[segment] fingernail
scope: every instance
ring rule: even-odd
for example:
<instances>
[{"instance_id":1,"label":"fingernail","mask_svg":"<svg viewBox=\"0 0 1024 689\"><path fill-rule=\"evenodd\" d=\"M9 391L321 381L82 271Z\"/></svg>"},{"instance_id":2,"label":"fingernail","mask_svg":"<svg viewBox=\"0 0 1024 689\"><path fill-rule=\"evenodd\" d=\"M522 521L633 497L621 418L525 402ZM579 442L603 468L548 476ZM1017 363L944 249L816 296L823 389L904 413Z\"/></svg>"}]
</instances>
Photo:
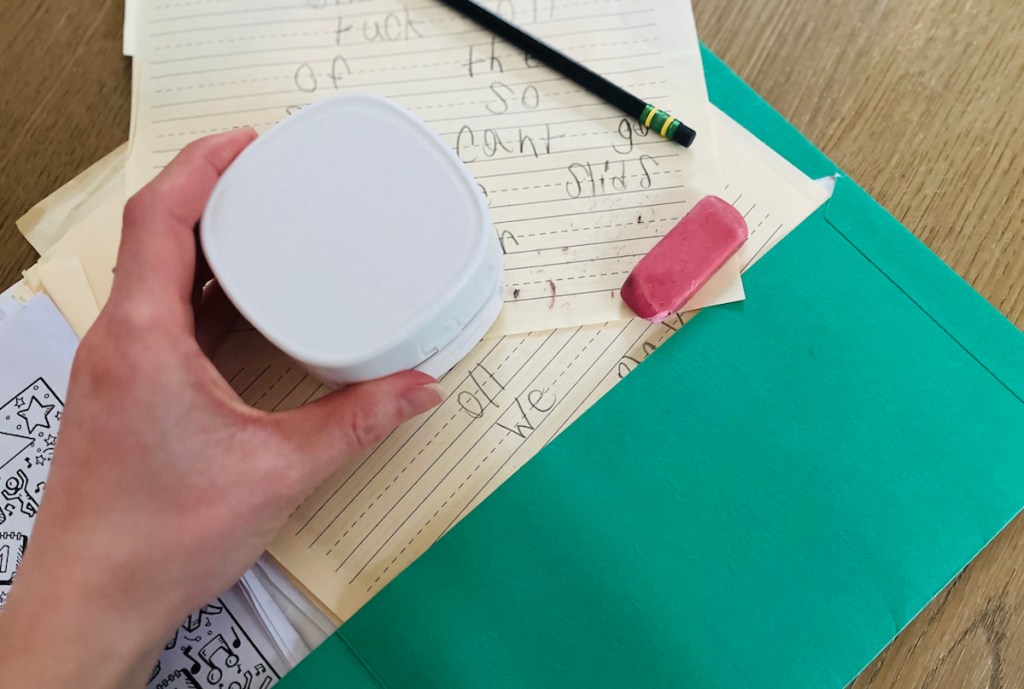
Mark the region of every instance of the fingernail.
<instances>
[{"instance_id":1,"label":"fingernail","mask_svg":"<svg viewBox=\"0 0 1024 689\"><path fill-rule=\"evenodd\" d=\"M429 383L408 388L401 394L406 413L406 417L410 418L423 413L439 405L444 400L444 393L439 383Z\"/></svg>"},{"instance_id":2,"label":"fingernail","mask_svg":"<svg viewBox=\"0 0 1024 689\"><path fill-rule=\"evenodd\" d=\"M223 132L220 135L226 138L249 138L253 139L258 138L258 132L253 128L249 126L243 126L230 129Z\"/></svg>"}]
</instances>

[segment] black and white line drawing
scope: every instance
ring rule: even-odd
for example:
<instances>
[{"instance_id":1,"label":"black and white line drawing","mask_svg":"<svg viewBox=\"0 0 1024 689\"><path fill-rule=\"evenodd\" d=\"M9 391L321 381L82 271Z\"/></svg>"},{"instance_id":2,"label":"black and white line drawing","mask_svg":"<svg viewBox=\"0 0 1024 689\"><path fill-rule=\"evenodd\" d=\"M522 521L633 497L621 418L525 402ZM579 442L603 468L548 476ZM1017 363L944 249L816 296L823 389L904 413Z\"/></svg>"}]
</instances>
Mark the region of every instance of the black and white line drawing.
<instances>
[{"instance_id":1,"label":"black and white line drawing","mask_svg":"<svg viewBox=\"0 0 1024 689\"><path fill-rule=\"evenodd\" d=\"M12 475L7 477L0 493L7 501L16 503L22 513L29 517L34 517L38 509L38 503L31 495L29 491L29 479L24 470L19 469Z\"/></svg>"},{"instance_id":2,"label":"black and white line drawing","mask_svg":"<svg viewBox=\"0 0 1024 689\"><path fill-rule=\"evenodd\" d=\"M14 575L22 558L27 540L27 536L19 532L0 532L0 585L10 585L13 581Z\"/></svg>"},{"instance_id":3,"label":"black and white line drawing","mask_svg":"<svg viewBox=\"0 0 1024 689\"><path fill-rule=\"evenodd\" d=\"M17 390L0 391L7 401L0 405L0 530L4 537L0 541L0 608L6 600L7 593L31 535L31 531L45 488L56 439L63 402L47 380L39 377Z\"/></svg>"},{"instance_id":4,"label":"black and white line drawing","mask_svg":"<svg viewBox=\"0 0 1024 689\"><path fill-rule=\"evenodd\" d=\"M159 659L163 671L156 673L148 685L149 689L174 689L186 687L200 689L267 689L280 679L280 675L237 618L224 598L218 598L187 617L169 641Z\"/></svg>"},{"instance_id":5,"label":"black and white line drawing","mask_svg":"<svg viewBox=\"0 0 1024 689\"><path fill-rule=\"evenodd\" d=\"M222 634L217 634L199 650L199 656L208 667L207 681L212 684L219 683L225 668L235 668L237 672L242 672L239 668L239 656L231 650ZM218 663L217 656L223 651L223 667Z\"/></svg>"},{"instance_id":6,"label":"black and white line drawing","mask_svg":"<svg viewBox=\"0 0 1024 689\"><path fill-rule=\"evenodd\" d=\"M271 686L273 681L271 677L263 677L258 686L254 687L252 683L254 678L253 673L247 671L243 671L243 681L232 681L229 685L228 689L266 689Z\"/></svg>"},{"instance_id":7,"label":"black and white line drawing","mask_svg":"<svg viewBox=\"0 0 1024 689\"><path fill-rule=\"evenodd\" d=\"M49 418L55 407L55 404L43 404L35 395L31 395L29 404L15 413L24 420L26 427L26 431L30 436L37 428L48 429L52 429Z\"/></svg>"},{"instance_id":8,"label":"black and white line drawing","mask_svg":"<svg viewBox=\"0 0 1024 689\"><path fill-rule=\"evenodd\" d=\"M197 683L195 679L187 669L177 669L172 672L155 684L150 683L151 689L202 689L201 685Z\"/></svg>"},{"instance_id":9,"label":"black and white line drawing","mask_svg":"<svg viewBox=\"0 0 1024 689\"><path fill-rule=\"evenodd\" d=\"M16 433L6 432L0 431L0 472L10 462L22 455L24 451L33 446L34 440L29 436ZM10 416L6 412L4 416Z\"/></svg>"},{"instance_id":10,"label":"black and white line drawing","mask_svg":"<svg viewBox=\"0 0 1024 689\"><path fill-rule=\"evenodd\" d=\"M188 632L193 633L200 629L206 621L208 627L209 625L208 616L215 616L223 612L223 607L217 604L208 604L197 611L188 616L182 625L183 629Z\"/></svg>"}]
</instances>

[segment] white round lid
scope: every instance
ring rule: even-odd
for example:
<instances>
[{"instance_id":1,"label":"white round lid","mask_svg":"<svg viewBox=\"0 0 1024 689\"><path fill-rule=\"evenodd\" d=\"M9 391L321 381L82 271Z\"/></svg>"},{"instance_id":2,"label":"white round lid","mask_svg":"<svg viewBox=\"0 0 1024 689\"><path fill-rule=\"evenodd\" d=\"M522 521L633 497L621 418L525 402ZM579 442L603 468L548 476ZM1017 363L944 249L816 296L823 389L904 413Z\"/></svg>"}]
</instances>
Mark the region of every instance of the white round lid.
<instances>
[{"instance_id":1,"label":"white round lid","mask_svg":"<svg viewBox=\"0 0 1024 689\"><path fill-rule=\"evenodd\" d=\"M464 165L437 134L406 110L381 97L346 93L303 109L256 140L232 164L216 185L201 220L201 242L212 271L242 315L281 350L337 382L354 382L417 366L456 337L484 306L501 282L501 255L482 194Z\"/></svg>"}]
</instances>

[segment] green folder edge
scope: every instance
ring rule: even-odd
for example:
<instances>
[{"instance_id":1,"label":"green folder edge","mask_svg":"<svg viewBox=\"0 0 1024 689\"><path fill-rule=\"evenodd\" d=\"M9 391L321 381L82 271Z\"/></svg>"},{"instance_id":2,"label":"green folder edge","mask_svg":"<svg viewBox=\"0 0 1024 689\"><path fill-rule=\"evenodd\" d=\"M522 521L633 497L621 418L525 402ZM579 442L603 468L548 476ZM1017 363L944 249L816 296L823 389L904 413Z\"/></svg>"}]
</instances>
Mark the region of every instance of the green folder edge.
<instances>
[{"instance_id":1,"label":"green folder edge","mask_svg":"<svg viewBox=\"0 0 1024 689\"><path fill-rule=\"evenodd\" d=\"M363 608L283 680L282 687L690 687L701 689L844 687L1024 505L1024 455L1012 430L1024 427L1024 338L1007 321L854 183L842 176L831 200L746 274L747 302L708 310L662 347ZM703 55L711 101L811 177L830 175L836 167L706 48Z\"/></svg>"}]
</instances>

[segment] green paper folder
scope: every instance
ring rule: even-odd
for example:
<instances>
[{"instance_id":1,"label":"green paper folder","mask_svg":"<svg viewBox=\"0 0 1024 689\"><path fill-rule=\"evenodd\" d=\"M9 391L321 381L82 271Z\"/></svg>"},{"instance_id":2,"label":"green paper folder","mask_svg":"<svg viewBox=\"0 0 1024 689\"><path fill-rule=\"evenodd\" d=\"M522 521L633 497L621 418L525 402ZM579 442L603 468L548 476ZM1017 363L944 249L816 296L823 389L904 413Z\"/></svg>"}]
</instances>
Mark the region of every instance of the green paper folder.
<instances>
[{"instance_id":1,"label":"green paper folder","mask_svg":"<svg viewBox=\"0 0 1024 689\"><path fill-rule=\"evenodd\" d=\"M283 681L282 687L371 689L626 687L838 689L847 684L1024 505L1024 457L1018 432L1024 427L1024 337L854 183L840 177L833 198L748 272L746 302L708 310L697 317L388 586ZM834 166L713 55L704 54L711 99L810 176L832 174Z\"/></svg>"}]
</instances>

